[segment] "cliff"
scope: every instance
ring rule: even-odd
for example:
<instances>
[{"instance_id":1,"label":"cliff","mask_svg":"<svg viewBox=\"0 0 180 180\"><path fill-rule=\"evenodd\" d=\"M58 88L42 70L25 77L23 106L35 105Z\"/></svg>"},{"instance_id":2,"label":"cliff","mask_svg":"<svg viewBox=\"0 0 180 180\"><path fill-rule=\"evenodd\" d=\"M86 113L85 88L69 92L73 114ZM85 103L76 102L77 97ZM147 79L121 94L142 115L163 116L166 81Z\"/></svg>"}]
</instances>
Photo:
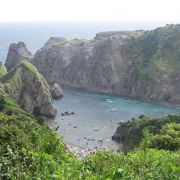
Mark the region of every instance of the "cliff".
<instances>
[{"instance_id":1,"label":"cliff","mask_svg":"<svg viewBox=\"0 0 180 180\"><path fill-rule=\"evenodd\" d=\"M137 99L146 101L150 101L163 103L180 104L180 64L179 59L180 55L179 51L180 31L180 25L169 25L150 31L130 31L102 32L97 34L93 40L77 39L67 40L62 37L51 37L44 46L35 53L34 58L30 55L31 62L35 65L48 82L51 85L59 81L64 86L73 88L77 88L93 92L108 93ZM17 51L19 43L10 46L6 64L8 68L13 67L17 62L11 59L17 59L19 60L26 56L22 53L13 53L14 51L12 47ZM27 47L24 51L28 52Z\"/></svg>"},{"instance_id":2,"label":"cliff","mask_svg":"<svg viewBox=\"0 0 180 180\"><path fill-rule=\"evenodd\" d=\"M75 39L69 41L53 38L50 39L46 45L37 51L33 59L33 63L44 76L49 83L59 82L63 85L68 87L79 88L89 91L114 94L147 101L152 101L164 103L180 104L180 77L179 68L180 70L179 55L180 25L167 25L167 26L150 31L130 31L108 32L98 33L93 40Z\"/></svg>"},{"instance_id":3,"label":"cliff","mask_svg":"<svg viewBox=\"0 0 180 180\"><path fill-rule=\"evenodd\" d=\"M15 99L17 103L22 105L26 108L25 109L32 113L36 115L40 115L45 116L51 118L55 116L56 114L56 108L55 108L51 98L51 94L49 88L49 86L46 81L43 77L32 64L26 61L22 61L21 63L14 68L10 70L7 74L2 77L1 76L1 81L3 84L5 92L10 95L13 99Z\"/></svg>"}]
</instances>

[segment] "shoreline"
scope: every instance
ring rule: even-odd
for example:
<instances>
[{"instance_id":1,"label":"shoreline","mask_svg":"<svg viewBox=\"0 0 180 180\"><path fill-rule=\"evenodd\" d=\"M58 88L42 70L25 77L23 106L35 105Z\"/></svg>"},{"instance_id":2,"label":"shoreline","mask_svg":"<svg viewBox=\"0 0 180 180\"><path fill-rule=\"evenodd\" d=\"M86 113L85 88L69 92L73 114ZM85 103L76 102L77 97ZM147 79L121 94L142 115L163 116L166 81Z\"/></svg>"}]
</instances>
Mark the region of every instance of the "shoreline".
<instances>
[{"instance_id":1,"label":"shoreline","mask_svg":"<svg viewBox=\"0 0 180 180\"><path fill-rule=\"evenodd\" d=\"M133 97L131 96L127 96L120 94L111 92L107 92L102 90L96 90L88 89L80 87L73 87L66 85L61 84L62 89L63 91L67 89L68 90L73 90L87 93L98 94L110 96L114 97L118 97L126 100L133 100L141 102L146 103L152 104L159 105L166 107L175 108L180 108L180 104L175 103L171 103L167 101L161 101L151 100L140 98Z\"/></svg>"},{"instance_id":2,"label":"shoreline","mask_svg":"<svg viewBox=\"0 0 180 180\"><path fill-rule=\"evenodd\" d=\"M87 156L93 154L94 154L98 151L113 151L115 152L122 151L122 144L118 143L118 148L116 149L107 148L99 146L95 146L94 148L94 146L86 148L82 147L81 146L77 144L73 144L68 142L64 142L63 137L60 133L58 133L59 135L62 139L62 141L67 150L73 154L77 157L81 159L82 159ZM52 131L56 131L58 126L56 127L57 124L56 123L52 121L52 118L50 121L46 121L47 124L51 130Z\"/></svg>"}]
</instances>

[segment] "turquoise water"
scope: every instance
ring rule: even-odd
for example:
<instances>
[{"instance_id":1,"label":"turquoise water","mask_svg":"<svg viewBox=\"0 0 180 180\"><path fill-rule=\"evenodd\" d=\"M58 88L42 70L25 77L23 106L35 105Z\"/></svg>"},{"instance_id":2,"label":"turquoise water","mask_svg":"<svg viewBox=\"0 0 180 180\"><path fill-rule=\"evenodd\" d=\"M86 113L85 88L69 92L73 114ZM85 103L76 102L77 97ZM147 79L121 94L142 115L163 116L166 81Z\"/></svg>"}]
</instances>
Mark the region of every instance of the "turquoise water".
<instances>
[{"instance_id":1,"label":"turquoise water","mask_svg":"<svg viewBox=\"0 0 180 180\"><path fill-rule=\"evenodd\" d=\"M111 140L111 137L114 133L117 127L119 122L123 122L129 120L134 117L137 117L142 114L156 117L160 117L165 116L169 114L180 114L180 108L178 107L165 106L126 99L120 97L89 93L75 90L64 89L64 98L60 100L56 100L55 104L58 109L58 114L56 118L53 122L54 126L59 125L60 127L58 131L63 137L64 142L73 146L77 146L85 149L97 147L97 148L114 149L118 148L117 144ZM61 113L66 111L73 112L75 113L75 115L65 116L61 116Z\"/></svg>"}]
</instances>

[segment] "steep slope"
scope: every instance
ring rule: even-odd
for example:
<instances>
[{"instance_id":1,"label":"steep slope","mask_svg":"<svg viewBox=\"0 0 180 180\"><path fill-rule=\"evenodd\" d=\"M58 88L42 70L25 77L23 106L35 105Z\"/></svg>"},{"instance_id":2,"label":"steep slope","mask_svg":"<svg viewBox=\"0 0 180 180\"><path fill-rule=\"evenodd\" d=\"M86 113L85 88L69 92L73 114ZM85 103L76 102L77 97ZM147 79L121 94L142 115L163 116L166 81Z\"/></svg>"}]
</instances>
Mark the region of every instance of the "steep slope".
<instances>
[{"instance_id":1,"label":"steep slope","mask_svg":"<svg viewBox=\"0 0 180 180\"><path fill-rule=\"evenodd\" d=\"M22 61L20 64L11 70L4 76L0 79L3 84L5 91L20 104L22 104L28 111L37 115L42 115L48 117L54 117L56 114L56 109L53 104L51 97L50 91L49 90L49 86L46 81L43 77L32 64L26 61Z\"/></svg>"},{"instance_id":2,"label":"steep slope","mask_svg":"<svg viewBox=\"0 0 180 180\"><path fill-rule=\"evenodd\" d=\"M141 36L137 38L131 39L128 44L129 51L133 57L133 62L132 66L133 70L133 80L134 80L132 88L132 92L131 96L142 99L157 101L163 101L175 104L180 104L180 71L179 73L180 65L180 25L168 25L162 28L158 28L152 31L147 31Z\"/></svg>"},{"instance_id":3,"label":"steep slope","mask_svg":"<svg viewBox=\"0 0 180 180\"><path fill-rule=\"evenodd\" d=\"M169 25L150 31L130 31L108 32L98 33L93 40L75 39L68 41L63 38L50 38L43 48L37 51L32 61L33 63L44 76L50 85L51 84L58 82L65 86L84 89L88 91L114 94L148 101L152 101L164 103L180 104L180 57L179 53L180 31L180 25Z\"/></svg>"},{"instance_id":4,"label":"steep slope","mask_svg":"<svg viewBox=\"0 0 180 180\"><path fill-rule=\"evenodd\" d=\"M130 76L124 76L129 72L129 67L132 63L132 61L128 54L125 44L130 37L142 32L112 32L110 33L103 33L97 34L93 40L75 39L65 42L61 44L48 47L46 46L37 51L34 57L33 62L34 64L45 77L49 83L59 81L65 86L80 88L91 91L97 92L114 93L118 94L127 95L128 87L125 87Z\"/></svg>"},{"instance_id":5,"label":"steep slope","mask_svg":"<svg viewBox=\"0 0 180 180\"><path fill-rule=\"evenodd\" d=\"M16 44L17 43L12 43L9 48L7 57L5 65L8 71L12 68L14 67L22 61L26 59L26 60L30 61L33 57L29 50L27 48L24 42L19 42Z\"/></svg>"}]
</instances>

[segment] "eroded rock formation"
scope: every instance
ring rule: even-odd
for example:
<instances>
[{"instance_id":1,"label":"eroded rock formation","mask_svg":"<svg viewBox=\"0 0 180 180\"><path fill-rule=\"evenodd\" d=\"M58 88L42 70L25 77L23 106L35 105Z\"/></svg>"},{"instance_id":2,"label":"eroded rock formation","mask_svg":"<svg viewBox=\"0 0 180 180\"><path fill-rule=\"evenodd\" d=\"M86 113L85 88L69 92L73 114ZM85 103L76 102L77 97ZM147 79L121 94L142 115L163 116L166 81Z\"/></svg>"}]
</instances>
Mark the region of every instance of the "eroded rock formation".
<instances>
[{"instance_id":1,"label":"eroded rock formation","mask_svg":"<svg viewBox=\"0 0 180 180\"><path fill-rule=\"evenodd\" d=\"M54 118L57 112L57 111L52 101L51 94L49 88L49 86L46 81L43 77L32 64L27 61L22 61L21 63L11 70L4 76L1 79L1 83L2 81L5 90L12 98L16 100L16 102L22 105L30 112L35 114L36 115L40 115L45 116L49 118Z\"/></svg>"},{"instance_id":2,"label":"eroded rock formation","mask_svg":"<svg viewBox=\"0 0 180 180\"><path fill-rule=\"evenodd\" d=\"M5 65L7 69L8 70L9 70L14 67L22 61L25 60L31 60L33 57L31 53L27 48L24 42L19 42L16 44L17 43L12 43L9 48L7 57Z\"/></svg>"}]
</instances>

